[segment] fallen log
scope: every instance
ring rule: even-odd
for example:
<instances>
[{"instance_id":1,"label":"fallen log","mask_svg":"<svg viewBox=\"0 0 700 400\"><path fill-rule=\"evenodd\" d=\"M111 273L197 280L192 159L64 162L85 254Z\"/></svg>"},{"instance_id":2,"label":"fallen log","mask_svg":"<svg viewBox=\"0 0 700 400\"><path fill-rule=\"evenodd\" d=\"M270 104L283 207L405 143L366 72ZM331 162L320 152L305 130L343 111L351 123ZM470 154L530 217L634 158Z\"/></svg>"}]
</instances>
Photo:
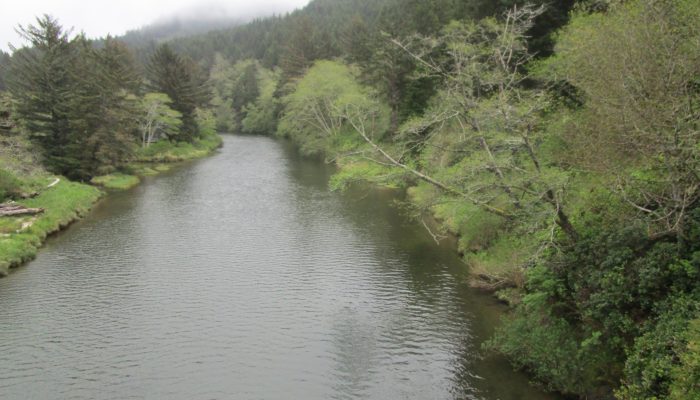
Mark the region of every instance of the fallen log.
<instances>
[{"instance_id":1,"label":"fallen log","mask_svg":"<svg viewBox=\"0 0 700 400\"><path fill-rule=\"evenodd\" d=\"M45 211L43 208L28 208L20 205L14 204L0 204L0 216L7 216L30 215L34 215L42 213Z\"/></svg>"}]
</instances>

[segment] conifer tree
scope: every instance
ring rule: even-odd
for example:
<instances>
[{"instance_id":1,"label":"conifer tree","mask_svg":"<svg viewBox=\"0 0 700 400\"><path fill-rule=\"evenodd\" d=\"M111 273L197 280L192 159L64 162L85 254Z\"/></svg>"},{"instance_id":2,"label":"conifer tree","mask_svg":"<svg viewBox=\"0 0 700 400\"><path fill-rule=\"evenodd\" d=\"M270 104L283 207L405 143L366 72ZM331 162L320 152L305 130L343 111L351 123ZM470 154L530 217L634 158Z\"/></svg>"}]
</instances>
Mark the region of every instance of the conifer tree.
<instances>
[{"instance_id":1,"label":"conifer tree","mask_svg":"<svg viewBox=\"0 0 700 400\"><path fill-rule=\"evenodd\" d=\"M72 93L71 89L74 84L74 78L70 71L71 66L76 59L74 50L67 34L55 19L47 15L37 19L37 26L19 27L18 32L31 44L31 48L12 49L15 54L8 74L8 86L17 103L17 113L24 122L32 138L39 146L44 156L46 166L54 172L63 173L69 170L75 165L62 154L65 146L71 142L69 118L69 110Z\"/></svg>"},{"instance_id":2,"label":"conifer tree","mask_svg":"<svg viewBox=\"0 0 700 400\"><path fill-rule=\"evenodd\" d=\"M246 105L255 101L259 95L257 66L255 62L252 62L246 65L241 75L236 82L234 86L232 95L233 103L233 108L239 113Z\"/></svg>"},{"instance_id":3,"label":"conifer tree","mask_svg":"<svg viewBox=\"0 0 700 400\"><path fill-rule=\"evenodd\" d=\"M293 20L289 36L282 54L280 65L286 79L299 77L303 75L317 57L316 43L310 39L314 36L314 27L311 20L308 16L304 15Z\"/></svg>"},{"instance_id":4,"label":"conifer tree","mask_svg":"<svg viewBox=\"0 0 700 400\"><path fill-rule=\"evenodd\" d=\"M9 54L1 50L0 51L0 91L3 91L7 89L6 78L7 70L9 67L11 60L11 58Z\"/></svg>"},{"instance_id":5,"label":"conifer tree","mask_svg":"<svg viewBox=\"0 0 700 400\"><path fill-rule=\"evenodd\" d=\"M17 103L17 112L29 132L30 136L39 146L44 156L44 163L49 170L76 179L86 180L98 174L109 173L129 158L135 141L134 106L133 94L138 91L139 79L129 50L122 44L108 38L101 49L96 49L91 41L81 35L70 40L57 21L48 16L37 20L38 25L19 29L33 47L16 50L10 69L10 88Z\"/></svg>"},{"instance_id":6,"label":"conifer tree","mask_svg":"<svg viewBox=\"0 0 700 400\"><path fill-rule=\"evenodd\" d=\"M199 134L195 114L198 103L202 101L202 86L199 82L195 65L191 60L182 57L176 53L166 43L156 49L147 67L150 81L150 87L152 91L164 93L172 100L172 108L181 113L182 117L182 124L179 135L172 136L172 140L192 142Z\"/></svg>"}]
</instances>

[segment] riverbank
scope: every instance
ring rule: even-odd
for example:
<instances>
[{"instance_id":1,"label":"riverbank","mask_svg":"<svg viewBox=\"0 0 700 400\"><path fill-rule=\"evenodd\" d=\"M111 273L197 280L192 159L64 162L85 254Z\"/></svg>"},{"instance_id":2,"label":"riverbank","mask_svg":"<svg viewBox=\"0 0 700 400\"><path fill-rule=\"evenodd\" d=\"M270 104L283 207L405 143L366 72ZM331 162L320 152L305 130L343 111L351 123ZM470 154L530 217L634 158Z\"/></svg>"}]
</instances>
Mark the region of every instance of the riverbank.
<instances>
[{"instance_id":1,"label":"riverbank","mask_svg":"<svg viewBox=\"0 0 700 400\"><path fill-rule=\"evenodd\" d=\"M34 216L2 217L0 221L0 276L5 276L9 274L11 268L15 268L33 259L47 236L66 227L86 214L97 200L102 196L102 192L96 187L63 179L55 185L46 188L33 198L22 200L17 202L25 206L35 208L41 208L45 210L42 214Z\"/></svg>"},{"instance_id":2,"label":"riverbank","mask_svg":"<svg viewBox=\"0 0 700 400\"><path fill-rule=\"evenodd\" d=\"M99 189L114 190L126 190L139 184L143 176L148 176L169 170L174 163L200 158L209 154L222 145L222 138L218 135L208 135L192 144L161 142L139 152L134 162L124 167L122 171L109 175L94 178L90 184L73 182L61 177L56 177L31 164L28 159L20 157L3 157L0 169L11 169L19 172L17 176L9 175L14 182L18 192L22 192L24 199L19 199L15 203L31 208L42 208L44 212L37 215L0 217L0 277L8 275L11 270L33 259L48 236L65 228L85 215L105 193ZM24 170L18 167L23 164Z\"/></svg>"},{"instance_id":3,"label":"riverbank","mask_svg":"<svg viewBox=\"0 0 700 400\"><path fill-rule=\"evenodd\" d=\"M202 138L198 139L193 143L161 141L153 144L146 148L139 149L133 162L126 166L120 171L112 174L96 177L91 180L91 184L110 190L127 190L139 184L142 177L155 175L169 170L174 163L205 157L223 144L221 137L217 133L205 133Z\"/></svg>"}]
</instances>

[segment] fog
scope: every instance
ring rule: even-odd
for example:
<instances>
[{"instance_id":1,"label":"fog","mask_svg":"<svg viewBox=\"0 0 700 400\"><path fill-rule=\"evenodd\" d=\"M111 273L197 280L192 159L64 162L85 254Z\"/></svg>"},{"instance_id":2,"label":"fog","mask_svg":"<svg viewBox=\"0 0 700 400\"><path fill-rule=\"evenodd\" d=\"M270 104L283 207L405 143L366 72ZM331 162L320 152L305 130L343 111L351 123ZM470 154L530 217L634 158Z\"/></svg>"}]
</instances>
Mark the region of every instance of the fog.
<instances>
[{"instance_id":1,"label":"fog","mask_svg":"<svg viewBox=\"0 0 700 400\"><path fill-rule=\"evenodd\" d=\"M108 34L117 35L157 22L162 22L175 18L182 20L191 19L216 19L229 18L237 20L248 20L257 17L288 12L305 5L311 0L257 0L253 2L249 0L235 0L204 2L193 0L95 0L91 1L79 0L9 0L0 13L0 50L9 51L8 42L17 48L26 44L15 31L18 25L26 26L35 22L37 16L48 14L58 19L64 28L73 28L75 32L84 31L89 38L103 37Z\"/></svg>"}]
</instances>

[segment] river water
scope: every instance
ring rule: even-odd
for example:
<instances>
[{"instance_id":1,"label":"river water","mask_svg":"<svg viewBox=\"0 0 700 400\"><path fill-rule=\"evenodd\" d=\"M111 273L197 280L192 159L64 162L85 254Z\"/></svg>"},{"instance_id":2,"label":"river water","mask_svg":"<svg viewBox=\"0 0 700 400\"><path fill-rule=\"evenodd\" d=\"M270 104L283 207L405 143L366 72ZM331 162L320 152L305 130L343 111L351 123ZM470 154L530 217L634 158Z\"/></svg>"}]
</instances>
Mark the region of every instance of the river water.
<instances>
[{"instance_id":1,"label":"river water","mask_svg":"<svg viewBox=\"0 0 700 400\"><path fill-rule=\"evenodd\" d=\"M326 189L331 170L319 162L300 158L285 143L267 138L226 136L225 147L215 155L150 179L132 191L111 194L86 218L48 241L36 260L0 281L0 399L15 399L467 399L522 400L551 398L529 386L526 378L498 357L482 357L480 346L498 320L501 309L490 297L474 292L466 286L466 271L449 243L437 246L421 225L402 218L387 191L362 189L340 194Z\"/></svg>"}]
</instances>

